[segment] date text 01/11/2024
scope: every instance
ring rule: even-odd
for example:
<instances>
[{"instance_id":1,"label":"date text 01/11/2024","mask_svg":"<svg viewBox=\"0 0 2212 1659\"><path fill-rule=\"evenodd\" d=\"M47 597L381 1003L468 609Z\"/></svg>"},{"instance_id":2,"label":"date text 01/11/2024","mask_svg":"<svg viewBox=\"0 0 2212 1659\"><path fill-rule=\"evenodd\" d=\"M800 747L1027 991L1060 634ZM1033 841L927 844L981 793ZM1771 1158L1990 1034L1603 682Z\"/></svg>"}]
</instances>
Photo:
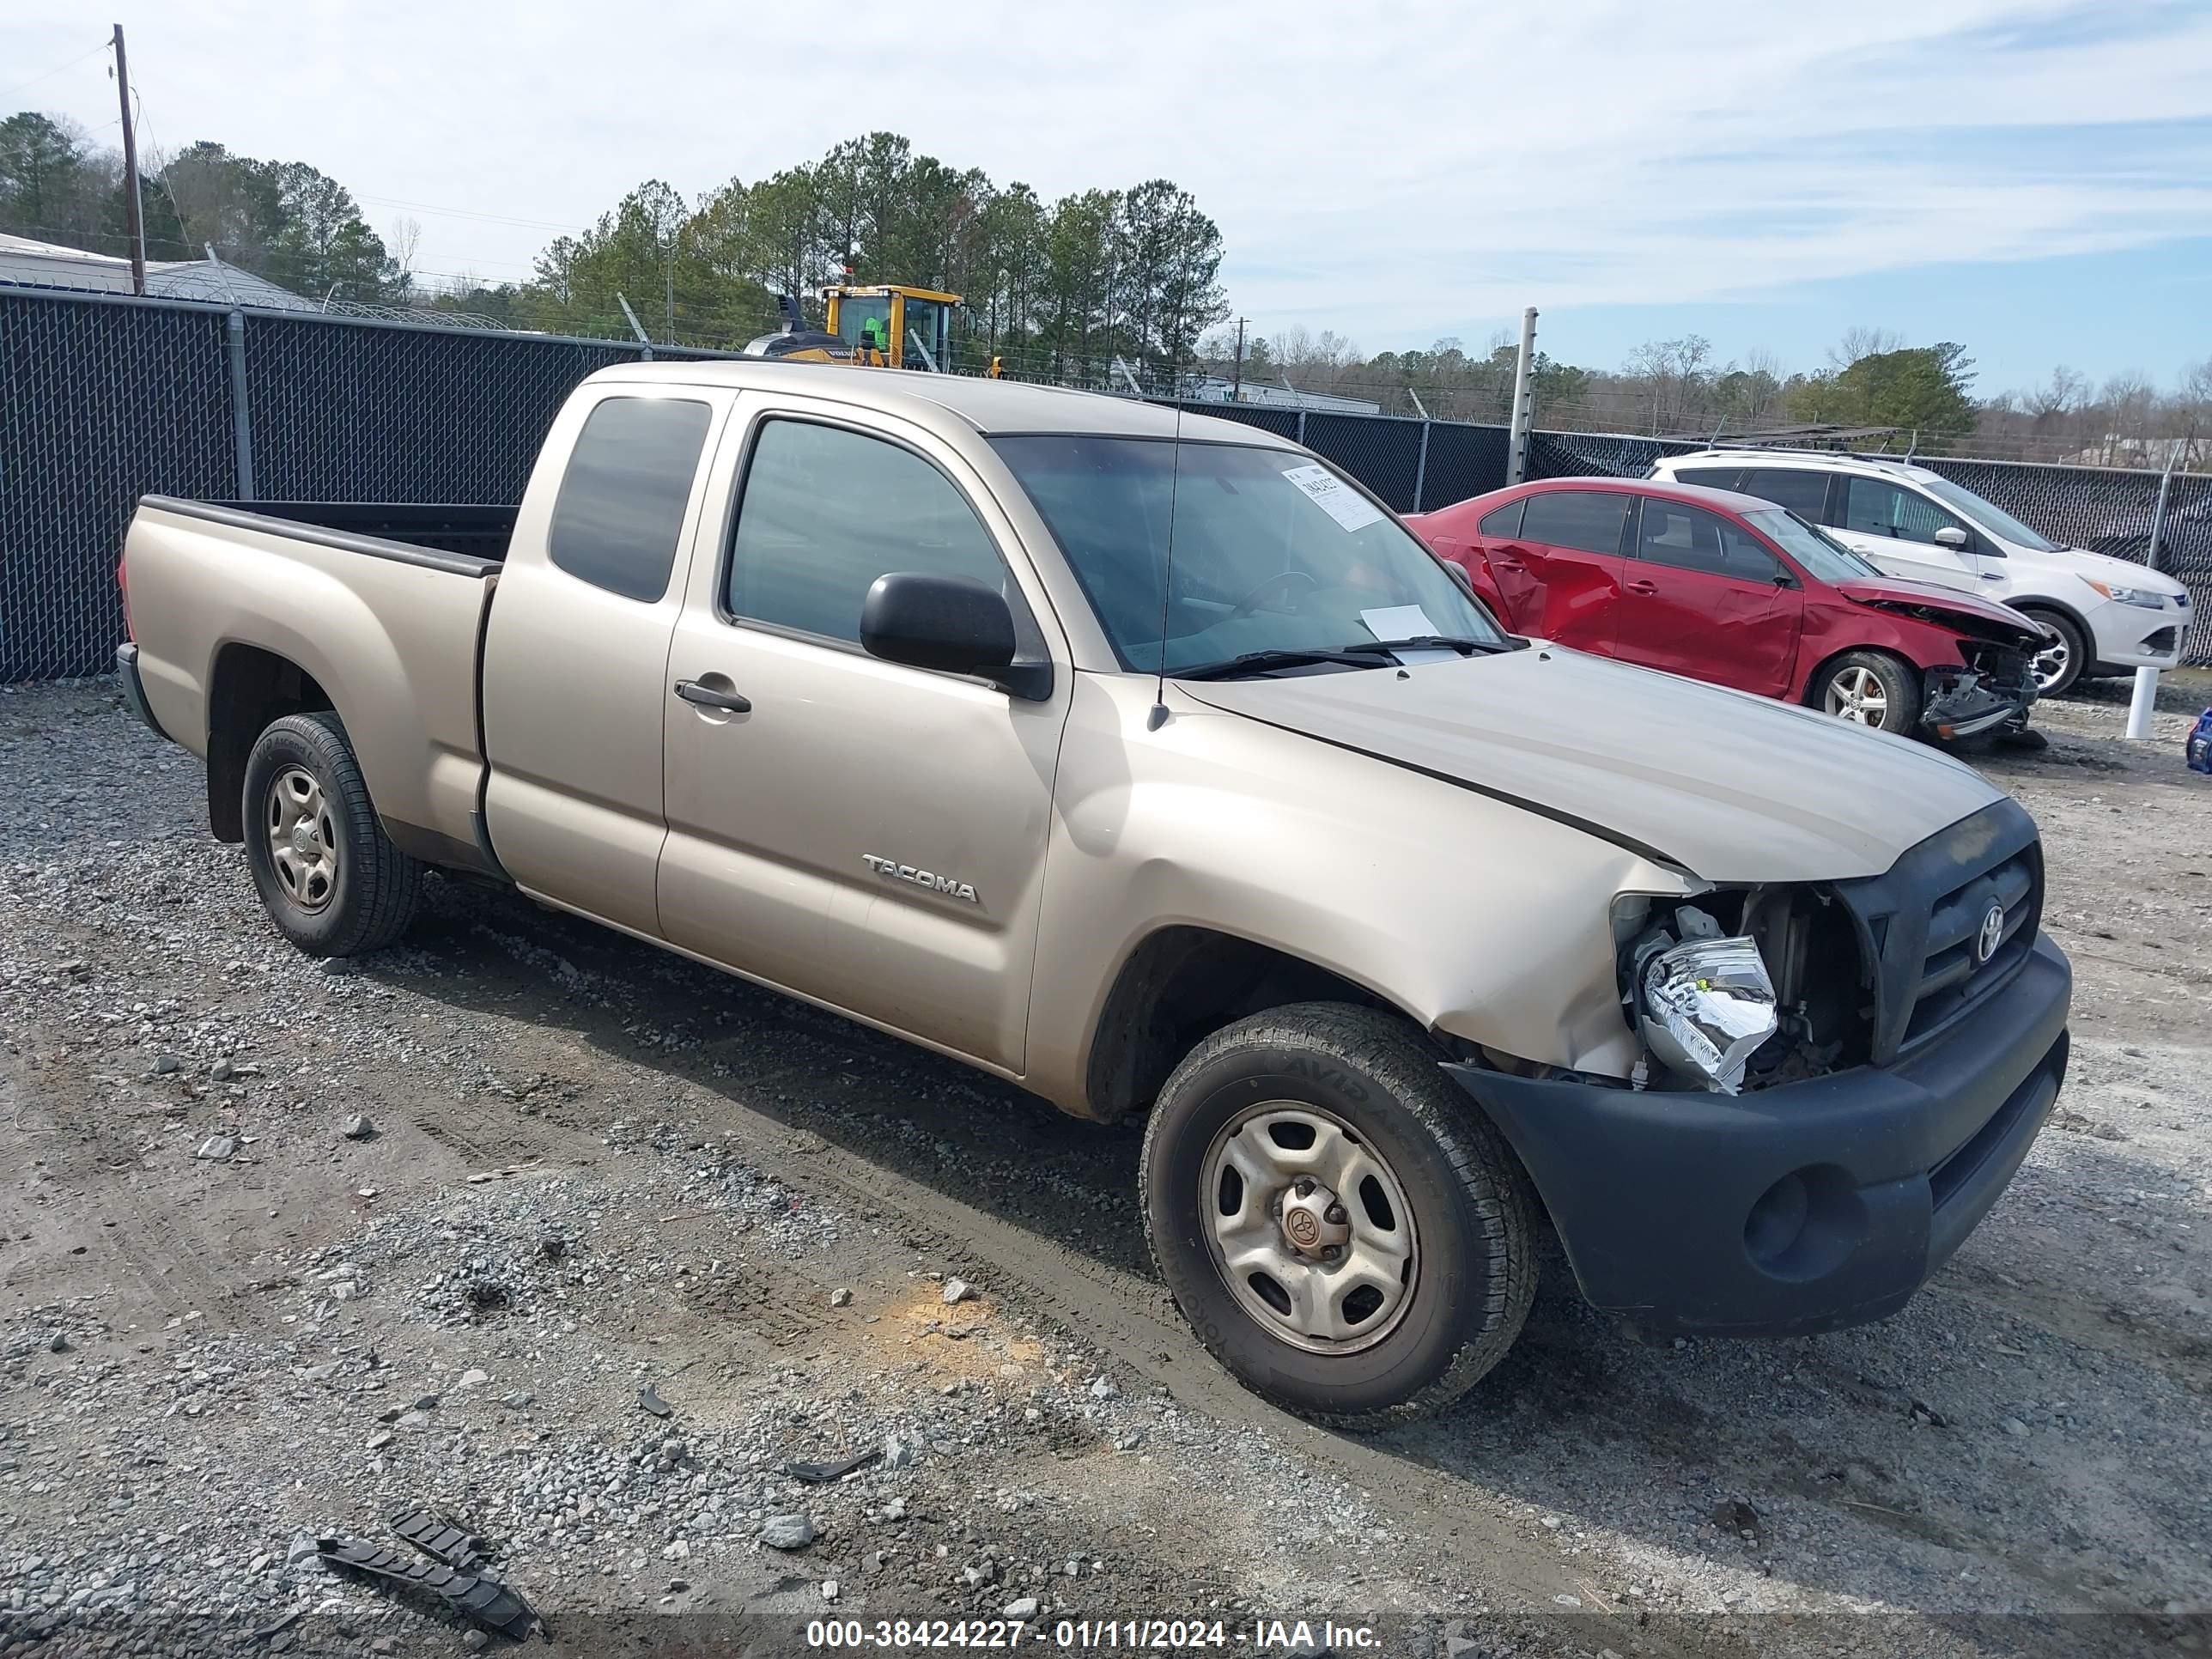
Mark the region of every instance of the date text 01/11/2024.
<instances>
[{"instance_id":1,"label":"date text 01/11/2024","mask_svg":"<svg viewBox=\"0 0 2212 1659\"><path fill-rule=\"evenodd\" d=\"M808 1623L805 1638L810 1648L887 1649L1013 1648L1026 1643L1044 1643L1060 1649L1155 1651L1239 1647L1256 1651L1306 1652L1369 1650L1377 1646L1378 1636L1370 1627L1298 1620L1259 1620L1246 1626L1231 1626L1221 1620L1131 1618L1121 1620L1060 1620L1050 1625L1015 1619L890 1620L818 1620Z\"/></svg>"}]
</instances>

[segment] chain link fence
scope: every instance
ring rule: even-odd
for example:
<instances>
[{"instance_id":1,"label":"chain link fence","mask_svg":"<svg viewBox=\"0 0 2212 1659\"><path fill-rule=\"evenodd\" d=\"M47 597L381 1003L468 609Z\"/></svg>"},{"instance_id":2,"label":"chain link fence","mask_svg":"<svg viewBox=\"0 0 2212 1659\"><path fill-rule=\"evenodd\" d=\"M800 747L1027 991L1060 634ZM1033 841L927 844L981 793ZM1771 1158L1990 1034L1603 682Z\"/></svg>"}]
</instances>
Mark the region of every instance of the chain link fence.
<instances>
[{"instance_id":1,"label":"chain link fence","mask_svg":"<svg viewBox=\"0 0 2212 1659\"><path fill-rule=\"evenodd\" d=\"M590 372L618 362L729 356L696 349L0 287L0 681L63 678L104 672L124 629L115 574L124 526L142 493L218 499L511 502L519 500L543 437L568 392ZM1303 443L1348 471L1401 513L1434 509L1503 485L1509 457L1505 427L1266 405L1184 402L1188 411L1237 421ZM2056 540L2140 561L2146 556L2160 480L2155 472L1922 458ZM2212 660L2212 476L2176 475L2172 482L2160 565L2189 584L2200 599L2191 660ZM1644 475L1656 458L1699 446L1628 435L1538 431L1530 434L1528 477Z\"/></svg>"}]
</instances>

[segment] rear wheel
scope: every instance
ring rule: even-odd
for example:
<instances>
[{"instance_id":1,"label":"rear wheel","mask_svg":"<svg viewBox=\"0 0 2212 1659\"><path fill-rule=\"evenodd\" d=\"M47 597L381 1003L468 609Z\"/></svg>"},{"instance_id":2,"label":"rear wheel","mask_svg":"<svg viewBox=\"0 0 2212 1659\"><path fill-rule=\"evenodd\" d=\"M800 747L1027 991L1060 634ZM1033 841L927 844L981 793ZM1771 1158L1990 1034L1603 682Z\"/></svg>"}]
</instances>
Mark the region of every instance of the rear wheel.
<instances>
[{"instance_id":1,"label":"rear wheel","mask_svg":"<svg viewBox=\"0 0 2212 1659\"><path fill-rule=\"evenodd\" d=\"M1910 664L1886 652L1869 650L1847 653L1823 667L1809 690L1811 704L1839 719L1882 731L1910 735L1916 730L1922 709L1922 689L1918 673Z\"/></svg>"},{"instance_id":2,"label":"rear wheel","mask_svg":"<svg viewBox=\"0 0 2212 1659\"><path fill-rule=\"evenodd\" d=\"M1139 1176L1154 1258L1176 1300L1210 1352L1246 1385L1291 1410L1354 1426L1429 1413L1455 1399L1496 1364L1519 1334L1536 1279L1528 1197L1516 1160L1492 1127L1440 1070L1436 1054L1398 1018L1341 1004L1303 1004L1261 1013L1223 1030L1194 1049L1169 1080L1147 1125Z\"/></svg>"},{"instance_id":3,"label":"rear wheel","mask_svg":"<svg viewBox=\"0 0 2212 1659\"><path fill-rule=\"evenodd\" d=\"M2089 647L2081 627L2063 613L2045 609L2021 607L2027 616L2053 631L2033 656L2032 667L2040 696L2055 696L2069 691L2084 674L2094 672Z\"/></svg>"},{"instance_id":4,"label":"rear wheel","mask_svg":"<svg viewBox=\"0 0 2212 1659\"><path fill-rule=\"evenodd\" d=\"M246 854L264 908L280 931L308 956L338 957L365 954L392 944L406 930L418 907L424 866L393 846L378 820L343 725L334 713L325 711L283 717L264 729L248 756L242 787Z\"/></svg>"}]
</instances>

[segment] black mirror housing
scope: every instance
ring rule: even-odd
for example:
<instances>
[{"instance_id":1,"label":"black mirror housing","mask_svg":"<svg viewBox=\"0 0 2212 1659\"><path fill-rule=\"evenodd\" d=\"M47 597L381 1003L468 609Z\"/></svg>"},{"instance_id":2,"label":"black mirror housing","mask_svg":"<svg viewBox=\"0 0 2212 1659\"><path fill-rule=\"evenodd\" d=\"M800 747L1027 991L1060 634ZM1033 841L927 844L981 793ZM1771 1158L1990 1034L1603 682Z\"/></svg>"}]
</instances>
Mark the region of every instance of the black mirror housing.
<instances>
[{"instance_id":1,"label":"black mirror housing","mask_svg":"<svg viewBox=\"0 0 2212 1659\"><path fill-rule=\"evenodd\" d=\"M1012 665L1018 645L1012 611L1002 593L970 579L913 572L891 572L877 578L864 599L860 641L866 653L887 661L950 673L994 676Z\"/></svg>"}]
</instances>

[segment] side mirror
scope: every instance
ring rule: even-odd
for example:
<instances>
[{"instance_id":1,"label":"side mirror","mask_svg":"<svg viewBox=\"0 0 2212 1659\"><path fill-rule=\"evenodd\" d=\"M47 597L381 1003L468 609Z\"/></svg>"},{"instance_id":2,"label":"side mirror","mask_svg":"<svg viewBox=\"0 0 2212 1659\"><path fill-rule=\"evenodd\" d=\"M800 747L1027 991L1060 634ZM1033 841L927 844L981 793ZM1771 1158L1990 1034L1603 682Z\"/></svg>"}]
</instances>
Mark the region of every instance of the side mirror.
<instances>
[{"instance_id":1,"label":"side mirror","mask_svg":"<svg viewBox=\"0 0 2212 1659\"><path fill-rule=\"evenodd\" d=\"M1944 526L1936 531L1932 538L1935 544L1960 551L1966 550L1971 545L1971 538L1967 532L1957 526Z\"/></svg>"},{"instance_id":2,"label":"side mirror","mask_svg":"<svg viewBox=\"0 0 2212 1659\"><path fill-rule=\"evenodd\" d=\"M865 598L860 625L860 643L869 653L884 660L950 673L988 675L1012 665L1018 647L1011 609L1002 593L974 580L912 572L892 572L878 578Z\"/></svg>"}]
</instances>

